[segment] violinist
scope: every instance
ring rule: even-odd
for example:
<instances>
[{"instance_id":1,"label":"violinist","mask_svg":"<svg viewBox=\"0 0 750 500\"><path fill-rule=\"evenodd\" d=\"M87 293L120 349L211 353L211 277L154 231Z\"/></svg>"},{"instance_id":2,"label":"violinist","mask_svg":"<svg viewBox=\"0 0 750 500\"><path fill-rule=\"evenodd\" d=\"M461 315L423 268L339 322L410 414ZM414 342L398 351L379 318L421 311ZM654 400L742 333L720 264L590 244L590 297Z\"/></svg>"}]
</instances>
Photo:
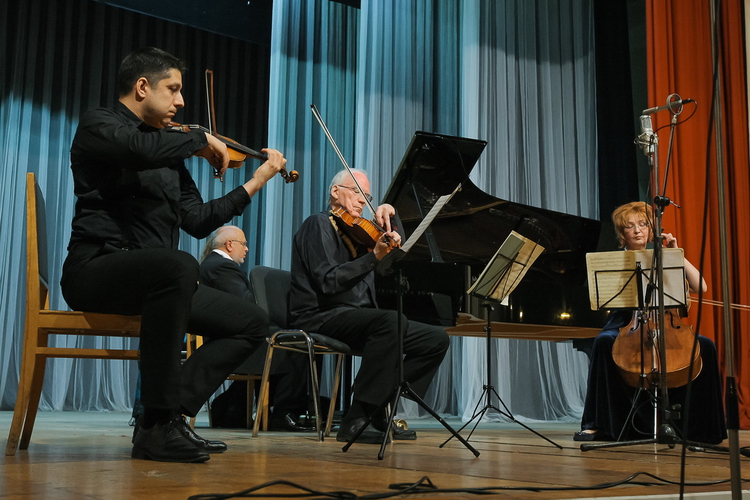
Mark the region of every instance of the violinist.
<instances>
[{"instance_id":1,"label":"violinist","mask_svg":"<svg viewBox=\"0 0 750 500\"><path fill-rule=\"evenodd\" d=\"M616 440L624 428L623 439L639 439L653 435L653 405L644 404L644 398L639 399L632 425L628 425L627 418L631 410L635 391L625 383L613 359L612 352L613 346L621 329L630 323L633 312L629 310L614 310L610 314L603 329L594 341L591 354L587 389L580 431L574 434L575 441ZM667 392L670 406L681 405L683 413L689 410L689 428L685 439L708 444L718 444L727 437L722 400L722 392L716 348L711 339L698 335L702 369L693 381L690 408L685 408L685 386L672 388ZM644 250L653 240L652 228L653 211L651 206L643 202L632 202L619 207L613 212L612 217L619 244L627 250ZM684 265L689 291L695 294L701 288L705 291L708 287L695 267L685 258ZM660 239L663 246L669 248L679 248L676 237L670 233L662 233ZM680 433L681 420L671 422Z\"/></svg>"},{"instance_id":2,"label":"violinist","mask_svg":"<svg viewBox=\"0 0 750 500\"><path fill-rule=\"evenodd\" d=\"M356 442L380 444L389 428L384 412L375 415L374 411L392 392L400 382L398 375L398 319L396 311L379 309L375 299L374 268L392 247L401 243L400 225L394 208L386 203L375 208L375 221L383 230L371 249L347 235L340 220L326 211L308 216L293 238L291 274L290 315L294 327L323 334L346 343L362 360L354 385L353 401L349 410L343 418L337 436L337 441L346 442L373 417L372 425L367 427ZM449 346L449 340L445 329L404 319L401 324L404 331L404 376L416 394L424 395ZM369 179L363 170L342 170L332 178L328 191L331 210L341 208L352 218L362 217L367 200L371 199ZM393 439L416 439L415 431L395 429Z\"/></svg>"},{"instance_id":3,"label":"violinist","mask_svg":"<svg viewBox=\"0 0 750 500\"><path fill-rule=\"evenodd\" d=\"M141 400L146 410L135 426L131 457L170 462L201 462L209 459L209 454L226 450L225 443L203 439L192 431L181 415L194 416L227 376L266 338L269 319L259 307L250 308L242 298L199 285L199 267L195 257L178 249L180 230L201 239L236 215L240 215L255 193L287 162L279 151L266 149L269 158L245 184L216 199L204 203L183 161L190 156L201 156L222 174L229 162L225 144L203 131L180 132L165 128L184 104L182 89L183 62L160 49L147 47L133 52L122 61L117 78L119 98L114 107L90 110L81 117L71 148L71 166L77 198L68 250L61 281L63 297L74 310L141 316L140 359L141 377ZM187 331L207 336L209 340L181 367L181 347Z\"/></svg>"}]
</instances>

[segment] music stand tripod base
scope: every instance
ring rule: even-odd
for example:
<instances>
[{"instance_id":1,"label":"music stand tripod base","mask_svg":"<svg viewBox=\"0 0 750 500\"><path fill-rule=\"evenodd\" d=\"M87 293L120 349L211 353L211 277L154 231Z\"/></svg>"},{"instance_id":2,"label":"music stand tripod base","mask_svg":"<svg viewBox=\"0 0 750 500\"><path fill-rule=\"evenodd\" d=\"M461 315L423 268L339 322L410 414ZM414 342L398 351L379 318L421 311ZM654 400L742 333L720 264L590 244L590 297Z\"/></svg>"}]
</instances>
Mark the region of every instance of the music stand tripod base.
<instances>
[{"instance_id":1,"label":"music stand tripod base","mask_svg":"<svg viewBox=\"0 0 750 500\"><path fill-rule=\"evenodd\" d=\"M563 449L563 447L516 419L500 397L491 383L491 340L492 336L491 317L490 313L492 309L491 303L487 302L482 305L487 309L487 325L485 326L487 347L486 348L487 358L486 363L487 371L486 375L487 381L474 409L471 419L462 426L454 435L459 438L460 432L475 420L476 421L469 434L466 440L470 439L486 412L492 409L512 421L520 425L555 446L559 449ZM503 411L492 404L492 397L493 393L504 409ZM451 436L438 447L443 447L455 436ZM482 409L478 410L479 406L482 402L486 395L486 402Z\"/></svg>"},{"instance_id":2,"label":"music stand tripod base","mask_svg":"<svg viewBox=\"0 0 750 500\"><path fill-rule=\"evenodd\" d=\"M477 457L481 454L462 437L441 417L424 402L410 387L404 376L403 359L403 340L402 329L404 280L401 268L395 265L407 254L402 250L398 248L392 250L378 264L376 271L384 275L395 266L398 270L397 307L397 321L399 362L398 367L399 383L387 398L382 402L368 419L366 424L361 427L342 448L343 453L347 451L365 429L371 424L373 416L380 413L390 402L390 406L386 414L386 421L389 427L385 433L378 456L379 461L383 459L391 428L393 424L393 417L397 409L398 401L401 396L407 396L415 402L437 420L454 436Z\"/></svg>"}]
</instances>

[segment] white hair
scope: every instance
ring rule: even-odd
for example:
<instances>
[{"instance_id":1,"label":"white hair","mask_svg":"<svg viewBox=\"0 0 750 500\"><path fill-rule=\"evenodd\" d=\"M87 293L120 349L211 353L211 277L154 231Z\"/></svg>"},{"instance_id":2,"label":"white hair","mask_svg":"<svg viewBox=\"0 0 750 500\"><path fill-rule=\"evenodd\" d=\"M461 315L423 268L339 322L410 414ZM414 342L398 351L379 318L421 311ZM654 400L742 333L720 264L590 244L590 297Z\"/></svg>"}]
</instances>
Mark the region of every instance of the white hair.
<instances>
[{"instance_id":1,"label":"white hair","mask_svg":"<svg viewBox=\"0 0 750 500\"><path fill-rule=\"evenodd\" d=\"M214 249L223 247L226 245L227 241L231 239L229 234L231 229L241 230L238 226L227 225L225 226L221 226L208 236L200 259L201 263Z\"/></svg>"},{"instance_id":2,"label":"white hair","mask_svg":"<svg viewBox=\"0 0 750 500\"><path fill-rule=\"evenodd\" d=\"M329 205L332 200L330 193L333 187L342 183L346 178L350 178L351 176L349 172L351 171L352 175L355 173L360 173L370 178L365 170L353 168L349 170L344 169L335 174L330 183L328 188L329 198Z\"/></svg>"}]
</instances>

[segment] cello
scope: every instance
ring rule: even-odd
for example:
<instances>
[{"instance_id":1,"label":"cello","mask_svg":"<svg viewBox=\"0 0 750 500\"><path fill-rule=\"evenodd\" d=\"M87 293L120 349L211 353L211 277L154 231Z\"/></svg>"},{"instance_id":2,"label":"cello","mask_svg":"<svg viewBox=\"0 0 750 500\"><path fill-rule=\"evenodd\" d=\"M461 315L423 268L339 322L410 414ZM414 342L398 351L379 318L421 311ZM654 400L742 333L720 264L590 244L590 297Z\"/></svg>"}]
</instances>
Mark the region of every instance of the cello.
<instances>
[{"instance_id":1,"label":"cello","mask_svg":"<svg viewBox=\"0 0 750 500\"><path fill-rule=\"evenodd\" d=\"M665 373L668 388L681 387L690 382L689 376L692 364L692 381L700 374L702 367L702 359L700 353L700 345L697 346L692 357L695 335L691 327L683 322L676 310L665 310L664 328L659 329L656 311L636 311L630 323L621 329L613 345L612 356L626 384L637 388L643 376L649 384L657 384L659 375ZM658 340L654 332L660 332L664 337L667 352L661 357L658 350ZM666 364L662 367L662 360L666 360Z\"/></svg>"}]
</instances>

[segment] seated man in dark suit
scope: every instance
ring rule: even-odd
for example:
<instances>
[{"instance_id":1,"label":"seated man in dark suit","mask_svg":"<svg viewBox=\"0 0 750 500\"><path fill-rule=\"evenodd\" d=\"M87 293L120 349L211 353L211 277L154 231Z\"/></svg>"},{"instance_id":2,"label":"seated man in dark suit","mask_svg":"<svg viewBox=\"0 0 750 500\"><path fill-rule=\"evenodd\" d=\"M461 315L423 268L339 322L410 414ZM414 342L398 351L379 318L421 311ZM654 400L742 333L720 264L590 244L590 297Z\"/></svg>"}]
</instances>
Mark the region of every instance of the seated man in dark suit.
<instances>
[{"instance_id":1,"label":"seated man in dark suit","mask_svg":"<svg viewBox=\"0 0 750 500\"><path fill-rule=\"evenodd\" d=\"M236 226L222 226L208 238L203 254L199 272L201 284L221 290L255 303L250 283L246 274L241 268L248 250L247 243L244 232ZM304 426L297 417L307 411L308 364L305 355L282 350L278 350L274 355L271 380L270 403L272 409L269 428L275 431L315 431L314 427ZM260 369L264 360L266 349L261 348L243 364L239 371L244 372L245 367L251 371L255 368Z\"/></svg>"}]
</instances>

